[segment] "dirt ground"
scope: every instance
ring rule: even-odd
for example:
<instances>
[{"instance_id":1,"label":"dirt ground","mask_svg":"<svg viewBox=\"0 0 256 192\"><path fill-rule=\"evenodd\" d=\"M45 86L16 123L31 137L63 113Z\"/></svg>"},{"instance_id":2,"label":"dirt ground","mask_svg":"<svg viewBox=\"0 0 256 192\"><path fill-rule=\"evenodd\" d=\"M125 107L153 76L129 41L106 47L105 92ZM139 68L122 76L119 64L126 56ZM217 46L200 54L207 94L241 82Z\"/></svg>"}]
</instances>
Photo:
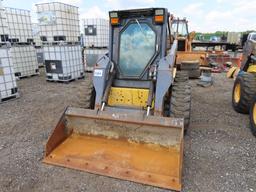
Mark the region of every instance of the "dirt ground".
<instances>
[{"instance_id":1,"label":"dirt ground","mask_svg":"<svg viewBox=\"0 0 256 192\"><path fill-rule=\"evenodd\" d=\"M115 192L119 191L126 192L163 192L167 190L106 177L69 169L42 164L43 153L45 144L49 134L56 124L66 106L74 104L78 94L79 87L81 87L82 80L76 81L69 84L53 83L46 82L42 73L40 76L21 80L18 83L21 95L19 99L1 104L0 111L0 192L6 192L20 191L25 192L35 191L37 192L46 191L61 192L65 191L80 192L84 191L93 192ZM217 74L213 76L215 80L214 86L207 88L201 88L196 86L196 81L192 81L193 88L192 113L190 130L185 138L185 147L183 181L183 192L249 192L256 191L256 140L250 132L249 127L248 116L239 114L234 111L231 106L231 92L233 81L225 78L225 74Z\"/></svg>"}]
</instances>

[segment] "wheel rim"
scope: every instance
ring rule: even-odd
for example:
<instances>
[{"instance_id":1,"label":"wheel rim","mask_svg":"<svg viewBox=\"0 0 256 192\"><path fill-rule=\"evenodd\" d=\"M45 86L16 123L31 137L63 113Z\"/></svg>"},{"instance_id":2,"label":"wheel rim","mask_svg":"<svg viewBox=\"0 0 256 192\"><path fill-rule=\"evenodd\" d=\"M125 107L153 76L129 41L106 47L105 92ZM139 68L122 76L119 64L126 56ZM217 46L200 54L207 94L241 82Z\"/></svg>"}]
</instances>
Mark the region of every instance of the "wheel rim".
<instances>
[{"instance_id":1,"label":"wheel rim","mask_svg":"<svg viewBox=\"0 0 256 192\"><path fill-rule=\"evenodd\" d=\"M234 99L236 103L239 103L241 95L241 86L239 82L238 84L236 84L234 92Z\"/></svg>"},{"instance_id":2,"label":"wheel rim","mask_svg":"<svg viewBox=\"0 0 256 192\"><path fill-rule=\"evenodd\" d=\"M252 110L253 115L252 113L254 124L256 124L256 102L253 107L253 112Z\"/></svg>"}]
</instances>

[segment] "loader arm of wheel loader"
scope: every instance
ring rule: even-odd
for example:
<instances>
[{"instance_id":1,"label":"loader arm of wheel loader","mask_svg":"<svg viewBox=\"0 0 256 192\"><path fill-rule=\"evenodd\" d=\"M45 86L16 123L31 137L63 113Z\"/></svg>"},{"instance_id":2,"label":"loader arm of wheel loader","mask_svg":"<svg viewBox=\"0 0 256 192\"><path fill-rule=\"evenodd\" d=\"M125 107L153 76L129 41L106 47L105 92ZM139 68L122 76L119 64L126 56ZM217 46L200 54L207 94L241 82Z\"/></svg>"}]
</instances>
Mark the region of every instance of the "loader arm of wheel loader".
<instances>
[{"instance_id":1,"label":"loader arm of wheel loader","mask_svg":"<svg viewBox=\"0 0 256 192\"><path fill-rule=\"evenodd\" d=\"M182 167L183 157L183 142L184 118L172 118L164 116L165 98L174 80L173 75L177 46L177 41L174 42L168 55L166 55L168 23L169 15L167 9L159 8L148 9L117 11L110 12L110 35L109 56L104 56L98 61L93 73L93 83L96 94L94 110L68 107L47 142L44 161L46 163L86 171L92 173L123 179L169 189L181 190Z\"/></svg>"}]
</instances>

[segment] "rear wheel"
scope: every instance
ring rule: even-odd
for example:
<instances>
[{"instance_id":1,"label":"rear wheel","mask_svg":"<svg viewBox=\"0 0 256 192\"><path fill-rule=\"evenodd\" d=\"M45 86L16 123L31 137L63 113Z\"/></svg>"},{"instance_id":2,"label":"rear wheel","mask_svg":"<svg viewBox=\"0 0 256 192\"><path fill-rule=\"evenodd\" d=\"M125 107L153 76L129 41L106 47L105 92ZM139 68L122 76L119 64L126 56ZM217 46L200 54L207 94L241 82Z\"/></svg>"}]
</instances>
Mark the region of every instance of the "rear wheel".
<instances>
[{"instance_id":1,"label":"rear wheel","mask_svg":"<svg viewBox=\"0 0 256 192\"><path fill-rule=\"evenodd\" d=\"M181 63L181 67L180 67L182 71L187 71L188 73L189 78L193 79L194 78L199 78L201 74L200 67L200 63L197 61L184 61Z\"/></svg>"},{"instance_id":2,"label":"rear wheel","mask_svg":"<svg viewBox=\"0 0 256 192\"><path fill-rule=\"evenodd\" d=\"M252 133L256 138L256 96L254 96L253 102L252 102L250 110L250 128L252 132Z\"/></svg>"},{"instance_id":3,"label":"rear wheel","mask_svg":"<svg viewBox=\"0 0 256 192\"><path fill-rule=\"evenodd\" d=\"M191 101L191 87L189 83L188 77L188 73L183 71L178 71L175 78L172 88L170 103L170 115L171 117L180 118L184 118L184 125L185 133L188 129L190 121Z\"/></svg>"},{"instance_id":4,"label":"rear wheel","mask_svg":"<svg viewBox=\"0 0 256 192\"><path fill-rule=\"evenodd\" d=\"M232 99L232 103L233 107L237 112L242 113L248 114L249 112L250 105L256 92L256 79L254 75L250 73L243 73L236 78L233 89Z\"/></svg>"},{"instance_id":5,"label":"rear wheel","mask_svg":"<svg viewBox=\"0 0 256 192\"><path fill-rule=\"evenodd\" d=\"M181 64L181 70L198 70L200 67L200 63L197 61L183 61Z\"/></svg>"},{"instance_id":6,"label":"rear wheel","mask_svg":"<svg viewBox=\"0 0 256 192\"><path fill-rule=\"evenodd\" d=\"M188 71L189 75L190 80L191 79L195 79L200 77L201 76L201 72L198 68L198 70L190 70Z\"/></svg>"}]
</instances>

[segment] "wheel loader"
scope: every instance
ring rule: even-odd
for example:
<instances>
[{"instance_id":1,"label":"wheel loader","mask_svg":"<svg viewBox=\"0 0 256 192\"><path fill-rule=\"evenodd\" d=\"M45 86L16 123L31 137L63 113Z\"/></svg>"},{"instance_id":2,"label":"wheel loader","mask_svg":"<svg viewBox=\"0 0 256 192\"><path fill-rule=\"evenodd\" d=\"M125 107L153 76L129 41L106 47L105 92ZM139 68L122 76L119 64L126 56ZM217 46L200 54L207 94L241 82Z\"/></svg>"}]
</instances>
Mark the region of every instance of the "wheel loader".
<instances>
[{"instance_id":1,"label":"wheel loader","mask_svg":"<svg viewBox=\"0 0 256 192\"><path fill-rule=\"evenodd\" d=\"M176 63L180 69L188 72L190 78L199 78L201 74L200 67L201 66L207 66L207 53L204 51L193 51L192 48L192 42L195 37L196 33L194 31L189 33L188 28L188 22L186 18L181 19L179 18L174 18L173 15L170 19L171 31L172 39L176 39L178 42L177 56Z\"/></svg>"},{"instance_id":2,"label":"wheel loader","mask_svg":"<svg viewBox=\"0 0 256 192\"><path fill-rule=\"evenodd\" d=\"M174 38L178 40L178 51L192 52L192 42L195 37L196 34L195 31L189 33L188 28L188 22L185 17L183 19L171 17L170 19L171 25L171 32Z\"/></svg>"},{"instance_id":3,"label":"wheel loader","mask_svg":"<svg viewBox=\"0 0 256 192\"><path fill-rule=\"evenodd\" d=\"M243 55L241 68L239 70L238 74L234 83L232 98L232 103L233 107L237 112L247 114L249 113L250 117L250 124L251 130L254 136L256 136L256 33L253 33L249 34L248 39L244 46L243 51Z\"/></svg>"},{"instance_id":4,"label":"wheel loader","mask_svg":"<svg viewBox=\"0 0 256 192\"><path fill-rule=\"evenodd\" d=\"M168 10L164 8L150 8L133 10L113 11L109 12L110 26L110 34L109 53L98 60L93 73L93 81L84 91L85 108L68 107L50 136L46 145L44 163L85 171L96 174L103 175L169 189L180 191L182 178L184 132L189 126L191 99L191 90L186 72L177 71L175 65L177 46L177 41L173 41L169 46L166 39L170 35L169 16Z\"/></svg>"}]
</instances>

